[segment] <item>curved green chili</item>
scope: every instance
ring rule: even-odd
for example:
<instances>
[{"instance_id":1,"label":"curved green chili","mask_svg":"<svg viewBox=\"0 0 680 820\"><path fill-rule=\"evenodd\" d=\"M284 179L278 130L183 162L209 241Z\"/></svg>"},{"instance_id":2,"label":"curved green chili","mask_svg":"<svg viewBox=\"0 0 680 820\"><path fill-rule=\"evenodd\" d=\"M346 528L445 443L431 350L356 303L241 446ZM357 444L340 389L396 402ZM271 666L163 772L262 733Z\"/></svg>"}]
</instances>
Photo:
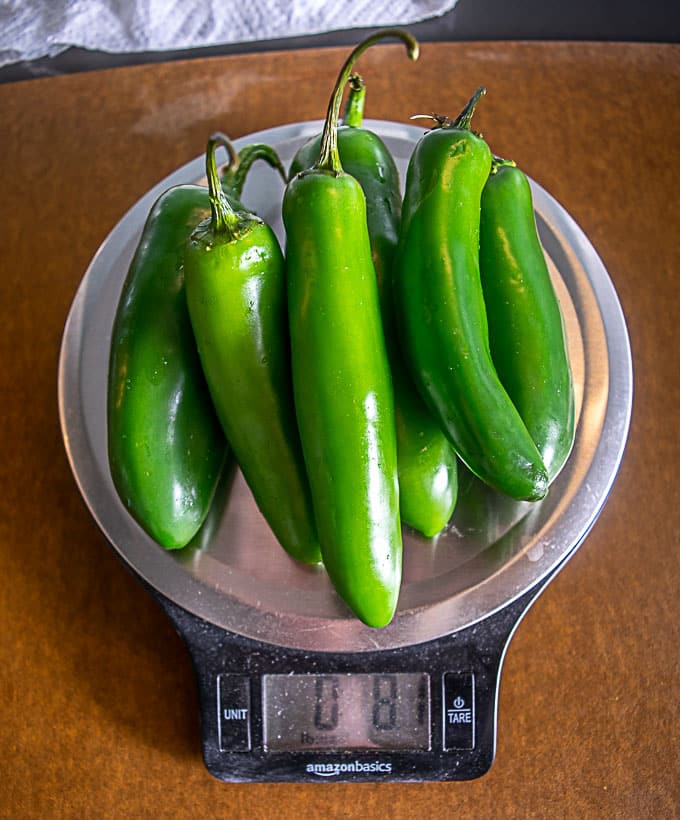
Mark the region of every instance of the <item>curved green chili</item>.
<instances>
[{"instance_id":1,"label":"curved green chili","mask_svg":"<svg viewBox=\"0 0 680 820\"><path fill-rule=\"evenodd\" d=\"M362 621L373 627L384 627L393 617L400 589L402 550L393 391L382 326L377 285L366 221L366 199L358 182L343 170L338 151L337 128L343 90L356 60L365 49L384 37L397 37L406 43L411 59L417 58L417 41L401 30L386 30L367 39L354 49L340 71L329 105L316 163L292 177L284 194L283 217L287 235L287 262L289 315L296 411L311 489L324 564L339 595Z\"/></svg>"},{"instance_id":2,"label":"curved green chili","mask_svg":"<svg viewBox=\"0 0 680 820\"><path fill-rule=\"evenodd\" d=\"M402 232L395 267L395 295L402 346L413 379L464 463L485 482L514 498L536 500L547 494L548 478L538 450L497 375L489 350L487 319L481 285L478 255L481 193L491 168L491 153L485 141L470 130L470 120L476 104L484 89L479 89L456 121L437 117L438 125L419 140L410 159L402 213Z\"/></svg>"},{"instance_id":3,"label":"curved green chili","mask_svg":"<svg viewBox=\"0 0 680 820\"><path fill-rule=\"evenodd\" d=\"M215 134L208 142L206 157L211 216L196 227L185 248L185 278L189 312L203 368L222 427L258 506L281 545L293 557L307 563L318 563L320 556L307 480L295 419L290 372L283 256L274 233L266 223L247 210L235 210L221 191L215 164L215 149L226 138Z\"/></svg>"},{"instance_id":4,"label":"curved green chili","mask_svg":"<svg viewBox=\"0 0 680 820\"><path fill-rule=\"evenodd\" d=\"M193 226L210 211L205 189L198 186L177 186L162 194L150 211L124 285L112 332L108 388L108 449L111 474L118 493L130 513L160 545L170 550L186 546L206 518L225 458L226 442L217 420L200 365L186 305L183 269L184 244Z\"/></svg>"},{"instance_id":5,"label":"curved green chili","mask_svg":"<svg viewBox=\"0 0 680 820\"><path fill-rule=\"evenodd\" d=\"M480 271L488 319L491 354L500 379L517 409L538 448L551 480L557 475L569 455L574 439L574 392L562 315L538 235L530 185L524 173L512 163L495 158L481 198L480 247Z\"/></svg>"}]
</instances>

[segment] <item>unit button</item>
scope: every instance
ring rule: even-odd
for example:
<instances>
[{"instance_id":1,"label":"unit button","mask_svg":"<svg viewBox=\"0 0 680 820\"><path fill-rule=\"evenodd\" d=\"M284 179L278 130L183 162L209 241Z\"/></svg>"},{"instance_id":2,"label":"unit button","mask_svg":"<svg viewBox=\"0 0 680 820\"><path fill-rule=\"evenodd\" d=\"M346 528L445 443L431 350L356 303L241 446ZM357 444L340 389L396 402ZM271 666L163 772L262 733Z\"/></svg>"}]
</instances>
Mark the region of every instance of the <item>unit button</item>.
<instances>
[{"instance_id":1,"label":"unit button","mask_svg":"<svg viewBox=\"0 0 680 820\"><path fill-rule=\"evenodd\" d=\"M443 737L443 750L454 750L473 749L475 745L475 698L474 675L470 673L444 673L443 678L443 720L444 724Z\"/></svg>"},{"instance_id":2,"label":"unit button","mask_svg":"<svg viewBox=\"0 0 680 820\"><path fill-rule=\"evenodd\" d=\"M232 752L247 751L251 750L250 709L250 681L248 676L236 674L219 674L217 681L217 686L219 746L220 750Z\"/></svg>"}]
</instances>

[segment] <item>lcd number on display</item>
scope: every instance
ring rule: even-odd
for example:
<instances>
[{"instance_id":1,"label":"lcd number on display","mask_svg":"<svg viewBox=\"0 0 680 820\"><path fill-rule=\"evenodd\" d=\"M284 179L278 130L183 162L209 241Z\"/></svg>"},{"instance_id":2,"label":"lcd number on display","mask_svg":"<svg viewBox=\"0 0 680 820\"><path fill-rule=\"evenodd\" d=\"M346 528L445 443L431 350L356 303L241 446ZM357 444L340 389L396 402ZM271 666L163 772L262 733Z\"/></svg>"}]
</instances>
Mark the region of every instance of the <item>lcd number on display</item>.
<instances>
[{"instance_id":1,"label":"lcd number on display","mask_svg":"<svg viewBox=\"0 0 680 820\"><path fill-rule=\"evenodd\" d=\"M428 750L430 746L430 693L429 676L424 673L351 673L345 674L266 675L263 679L264 748L268 751L301 750L379 749L388 750Z\"/></svg>"}]
</instances>

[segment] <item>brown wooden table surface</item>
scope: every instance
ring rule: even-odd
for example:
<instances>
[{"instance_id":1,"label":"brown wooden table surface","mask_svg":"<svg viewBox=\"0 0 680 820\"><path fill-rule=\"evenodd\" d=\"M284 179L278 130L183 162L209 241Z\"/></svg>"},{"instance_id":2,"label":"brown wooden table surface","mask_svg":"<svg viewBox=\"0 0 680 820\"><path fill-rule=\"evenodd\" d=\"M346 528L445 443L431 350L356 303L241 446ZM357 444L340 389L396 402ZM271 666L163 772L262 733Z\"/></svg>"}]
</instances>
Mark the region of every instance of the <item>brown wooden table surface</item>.
<instances>
[{"instance_id":1,"label":"brown wooden table surface","mask_svg":"<svg viewBox=\"0 0 680 820\"><path fill-rule=\"evenodd\" d=\"M597 248L618 290L631 334L636 388L632 428L619 478L603 513L585 543L523 620L506 657L500 696L498 753L490 773L475 782L416 785L226 785L210 777L201 760L195 685L188 655L164 614L108 548L86 510L70 472L60 437L56 397L57 359L63 325L79 281L96 249L126 210L159 179L202 152L208 133L219 128L236 137L267 127L320 117L346 49L248 55L126 68L0 86L0 237L2 428L0 544L0 745L0 815L4 817L429 817L677 817L680 813L678 750L678 555L680 524L678 485L680 396L679 304L680 48L672 45L557 43L423 44L421 62L410 66L397 45L377 46L360 61L370 88L368 117L402 121L421 111L456 112L478 84L489 88L475 121L498 153L512 157L567 208Z\"/></svg>"}]
</instances>

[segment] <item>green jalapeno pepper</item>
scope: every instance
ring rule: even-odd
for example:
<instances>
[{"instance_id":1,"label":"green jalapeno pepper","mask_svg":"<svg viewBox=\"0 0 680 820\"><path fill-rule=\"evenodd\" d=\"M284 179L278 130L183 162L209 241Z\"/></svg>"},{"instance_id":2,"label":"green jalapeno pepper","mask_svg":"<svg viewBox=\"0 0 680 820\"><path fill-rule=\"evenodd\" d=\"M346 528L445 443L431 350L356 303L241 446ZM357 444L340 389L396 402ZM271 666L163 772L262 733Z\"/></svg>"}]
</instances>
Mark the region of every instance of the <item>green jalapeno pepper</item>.
<instances>
[{"instance_id":1,"label":"green jalapeno pepper","mask_svg":"<svg viewBox=\"0 0 680 820\"><path fill-rule=\"evenodd\" d=\"M365 40L353 50L341 70L329 103L318 160L311 169L301 171L291 179L284 194L283 217L287 235L287 269L295 404L312 495L324 564L338 593L362 621L372 627L383 627L394 617L401 581L402 550L393 391L381 320L377 283L366 222L366 201L360 184L342 169L337 143L337 127L343 90L356 59L367 48L383 37L397 37L407 44L410 57L417 58L417 41L401 30L387 30Z\"/></svg>"},{"instance_id":2,"label":"green jalapeno pepper","mask_svg":"<svg viewBox=\"0 0 680 820\"><path fill-rule=\"evenodd\" d=\"M197 225L186 244L184 260L188 309L201 361L220 422L255 501L281 545L293 557L306 563L319 563L320 555L311 501L295 418L290 370L283 255L274 232L263 220L246 210L234 210L221 190L215 163L215 148L226 139L216 134L208 141L206 160L211 216Z\"/></svg>"},{"instance_id":3,"label":"green jalapeno pepper","mask_svg":"<svg viewBox=\"0 0 680 820\"><path fill-rule=\"evenodd\" d=\"M366 92L365 82L357 73L349 77L350 89L345 108L344 125L338 128L338 149L343 169L360 183L366 199L367 223L374 265L379 288L382 318L394 388L401 520L427 537L432 537L441 531L452 515L457 495L457 468L455 452L416 390L404 367L394 329L394 312L390 271L398 241L401 199L398 169L387 147L377 134L362 127ZM290 166L290 176L312 166L319 154L321 139L320 135L306 142L297 152Z\"/></svg>"},{"instance_id":4,"label":"green jalapeno pepper","mask_svg":"<svg viewBox=\"0 0 680 820\"><path fill-rule=\"evenodd\" d=\"M557 475L569 455L574 439L574 392L562 315L538 235L530 185L525 175L514 163L494 158L492 171L482 191L480 231L480 271L488 320L491 354L500 379L517 409L538 448L551 480Z\"/></svg>"},{"instance_id":5,"label":"green jalapeno pepper","mask_svg":"<svg viewBox=\"0 0 680 820\"><path fill-rule=\"evenodd\" d=\"M108 388L108 448L111 473L117 492L133 517L162 546L169 549L183 548L200 528L208 512L228 448L216 416L200 364L186 303L183 263L185 242L196 224L211 212L206 188L196 185L181 185L164 192L152 206L125 280L112 331ZM268 146L248 146L242 153L243 163L230 145L230 162L224 184L229 198L239 199L247 172L255 159L264 158L286 177L278 156Z\"/></svg>"},{"instance_id":6,"label":"green jalapeno pepper","mask_svg":"<svg viewBox=\"0 0 680 820\"><path fill-rule=\"evenodd\" d=\"M209 509L225 457L226 443L213 409L198 357L186 306L182 261L185 241L195 223L207 213L208 202L205 190L195 186L177 186L162 194L151 209L129 270L113 326L108 385L108 447L111 475L120 498L136 520L163 548L172 549L184 547L198 531Z\"/></svg>"},{"instance_id":7,"label":"green jalapeno pepper","mask_svg":"<svg viewBox=\"0 0 680 820\"><path fill-rule=\"evenodd\" d=\"M481 193L491 168L491 153L485 141L470 130L470 119L483 89L479 89L456 121L437 117L438 125L418 141L410 160L403 203L401 237L395 265L395 296L401 340L408 367L422 395L464 463L483 481L516 499L538 500L547 493L548 477L539 452L498 377L489 352L487 320L481 285L478 260Z\"/></svg>"}]
</instances>

